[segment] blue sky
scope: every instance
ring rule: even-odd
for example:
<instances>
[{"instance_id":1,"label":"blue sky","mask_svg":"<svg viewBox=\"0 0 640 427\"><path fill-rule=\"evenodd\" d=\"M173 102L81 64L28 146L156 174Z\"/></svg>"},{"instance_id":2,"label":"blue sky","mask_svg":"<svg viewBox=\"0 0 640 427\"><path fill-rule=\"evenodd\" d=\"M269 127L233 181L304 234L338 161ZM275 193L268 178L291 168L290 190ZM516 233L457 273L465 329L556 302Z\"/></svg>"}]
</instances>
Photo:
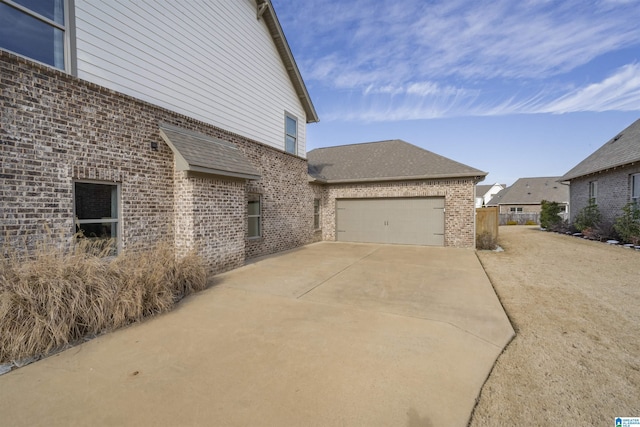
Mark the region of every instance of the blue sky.
<instances>
[{"instance_id":1,"label":"blue sky","mask_svg":"<svg viewBox=\"0 0 640 427\"><path fill-rule=\"evenodd\" d=\"M307 127L307 149L397 138L490 173L484 183L502 182L510 185L519 177L562 175L640 116L640 0L501 0L487 1L441 0L271 0L321 120Z\"/></svg>"}]
</instances>

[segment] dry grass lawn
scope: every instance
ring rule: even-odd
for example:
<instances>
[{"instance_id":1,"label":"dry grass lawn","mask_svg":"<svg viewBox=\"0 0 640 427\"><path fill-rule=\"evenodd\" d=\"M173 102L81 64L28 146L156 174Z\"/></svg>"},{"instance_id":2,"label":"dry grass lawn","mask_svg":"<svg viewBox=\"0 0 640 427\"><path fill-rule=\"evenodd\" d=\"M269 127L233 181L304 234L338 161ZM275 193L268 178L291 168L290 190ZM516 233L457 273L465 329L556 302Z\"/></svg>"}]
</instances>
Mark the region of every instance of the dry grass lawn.
<instances>
[{"instance_id":1,"label":"dry grass lawn","mask_svg":"<svg viewBox=\"0 0 640 427\"><path fill-rule=\"evenodd\" d=\"M615 416L640 416L640 252L567 236L543 232L532 226L500 227L499 243L506 252L479 252L479 256L514 326L517 335L498 360L484 387L470 424L474 426L518 425L578 425L582 426L613 425Z\"/></svg>"}]
</instances>

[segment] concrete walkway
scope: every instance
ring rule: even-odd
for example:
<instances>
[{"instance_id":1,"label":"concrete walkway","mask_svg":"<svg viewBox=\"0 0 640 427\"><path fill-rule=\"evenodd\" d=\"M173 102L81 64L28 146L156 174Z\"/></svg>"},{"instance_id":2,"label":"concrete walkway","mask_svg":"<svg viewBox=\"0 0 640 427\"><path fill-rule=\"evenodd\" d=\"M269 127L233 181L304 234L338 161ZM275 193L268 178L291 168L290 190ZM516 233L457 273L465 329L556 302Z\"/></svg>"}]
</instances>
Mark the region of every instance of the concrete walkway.
<instances>
[{"instance_id":1,"label":"concrete walkway","mask_svg":"<svg viewBox=\"0 0 640 427\"><path fill-rule=\"evenodd\" d=\"M322 242L256 261L244 267L215 277L214 286L183 301L175 311L99 338L0 377L0 425L49 426L122 425L293 426L466 426L479 392L495 360L514 332L473 250L445 248Z\"/></svg>"}]
</instances>

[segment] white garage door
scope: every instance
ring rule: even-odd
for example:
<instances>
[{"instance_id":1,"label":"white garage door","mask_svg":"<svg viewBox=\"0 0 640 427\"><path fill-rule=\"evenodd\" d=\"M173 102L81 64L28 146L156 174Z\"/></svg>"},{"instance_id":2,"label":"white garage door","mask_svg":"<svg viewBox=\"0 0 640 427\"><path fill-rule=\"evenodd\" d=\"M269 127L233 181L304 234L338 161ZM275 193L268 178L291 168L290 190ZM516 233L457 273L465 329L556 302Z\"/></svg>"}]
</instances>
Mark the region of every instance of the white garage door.
<instances>
[{"instance_id":1,"label":"white garage door","mask_svg":"<svg viewBox=\"0 0 640 427\"><path fill-rule=\"evenodd\" d=\"M395 198L373 199L336 199L336 240L341 241L383 243L410 244L440 246L444 246L444 197L434 197L432 198Z\"/></svg>"}]
</instances>

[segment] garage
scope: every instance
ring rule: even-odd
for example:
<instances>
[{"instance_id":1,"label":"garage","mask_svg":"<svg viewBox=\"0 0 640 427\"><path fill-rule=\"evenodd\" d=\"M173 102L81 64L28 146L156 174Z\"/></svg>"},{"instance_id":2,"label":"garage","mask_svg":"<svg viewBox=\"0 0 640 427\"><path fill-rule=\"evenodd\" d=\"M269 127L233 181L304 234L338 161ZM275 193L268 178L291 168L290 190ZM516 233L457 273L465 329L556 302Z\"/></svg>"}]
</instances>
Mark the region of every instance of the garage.
<instances>
[{"instance_id":1,"label":"garage","mask_svg":"<svg viewBox=\"0 0 640 427\"><path fill-rule=\"evenodd\" d=\"M444 246L444 213L445 202L444 197L418 197L414 198L381 198L359 199L336 199L336 240L352 242L385 243L438 246Z\"/></svg>"}]
</instances>

